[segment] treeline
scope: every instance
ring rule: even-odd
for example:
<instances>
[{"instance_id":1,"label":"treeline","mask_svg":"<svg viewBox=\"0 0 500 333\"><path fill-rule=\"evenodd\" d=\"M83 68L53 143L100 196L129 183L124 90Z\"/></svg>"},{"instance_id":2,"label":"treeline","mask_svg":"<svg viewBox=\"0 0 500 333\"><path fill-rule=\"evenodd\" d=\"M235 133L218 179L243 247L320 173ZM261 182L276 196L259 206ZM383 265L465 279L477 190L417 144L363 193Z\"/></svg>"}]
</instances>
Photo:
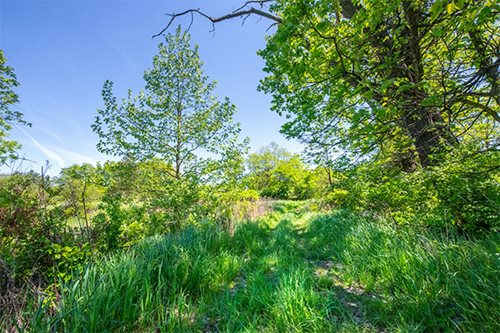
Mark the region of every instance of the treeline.
<instances>
[{"instance_id":1,"label":"treeline","mask_svg":"<svg viewBox=\"0 0 500 333\"><path fill-rule=\"evenodd\" d=\"M52 177L34 172L5 175L0 180L0 207L1 217L0 249L3 276L2 285L3 292L26 281L42 286L61 278L69 278L71 271L99 253L107 253L122 248L127 248L148 236L177 230L188 225L198 225L208 221L215 222L230 230L234 221L245 219L250 212L252 203L261 198L272 199L303 199L320 198L328 190L322 169L313 170L299 158L274 143L247 157L244 162L247 166L237 175L231 175L235 180L230 183L212 181L206 182L191 178L179 180L171 175L172 167L163 160L136 161L130 158L96 165L84 164L63 168L58 176Z\"/></svg>"},{"instance_id":2,"label":"treeline","mask_svg":"<svg viewBox=\"0 0 500 333\"><path fill-rule=\"evenodd\" d=\"M337 170L319 166L311 167L299 157L273 143L246 157L241 156L239 174L221 175L218 180L228 178L232 181L205 181L191 177L177 179L172 176L173 167L160 159L138 161L131 158L97 165L83 164L64 168L57 177L31 172L3 176L0 180L0 245L2 281L1 289L4 293L13 288L21 288L26 281L45 287L59 278L68 279L72 271L97 255L129 247L149 236L178 230L188 225L216 223L232 232L235 222L249 217L256 201L262 199L314 200L316 208L345 208L392 221L396 224L405 224L474 233L498 230L498 216L499 188L495 173L473 171L495 165L494 155L483 154L478 157L457 163L450 162L433 168L406 174L388 166L382 168L369 163L363 163L353 168Z\"/></svg>"}]
</instances>

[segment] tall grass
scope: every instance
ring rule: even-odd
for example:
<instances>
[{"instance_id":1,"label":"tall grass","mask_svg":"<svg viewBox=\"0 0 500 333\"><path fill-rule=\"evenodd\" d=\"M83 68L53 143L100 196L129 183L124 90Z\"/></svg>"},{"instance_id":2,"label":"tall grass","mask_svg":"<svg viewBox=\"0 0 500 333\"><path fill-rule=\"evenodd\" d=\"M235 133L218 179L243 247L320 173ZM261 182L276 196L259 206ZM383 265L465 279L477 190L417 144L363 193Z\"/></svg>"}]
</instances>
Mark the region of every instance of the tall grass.
<instances>
[{"instance_id":1,"label":"tall grass","mask_svg":"<svg viewBox=\"0 0 500 333\"><path fill-rule=\"evenodd\" d=\"M361 298L364 313L371 322L381 327L419 331L500 332L500 281L499 234L492 234L476 239L470 239L456 234L446 235L424 230L418 230L407 227L399 227L378 221L362 219L343 212L332 215L319 216L311 223L306 236L309 254L324 258L328 258L336 263L336 268L331 271L347 286L357 285L363 288Z\"/></svg>"},{"instance_id":2,"label":"tall grass","mask_svg":"<svg viewBox=\"0 0 500 333\"><path fill-rule=\"evenodd\" d=\"M19 331L49 332L254 332L405 331L500 331L498 320L499 281L498 234L472 240L457 236L453 238L436 235L430 232L396 228L388 224L363 219L344 212L329 214L313 214L298 203L277 203L272 214L257 221L238 225L233 237L210 223L194 228L187 228L177 233L147 239L131 249L89 266L59 287L60 299L33 305L26 309ZM15 326L7 318L2 327Z\"/></svg>"}]
</instances>

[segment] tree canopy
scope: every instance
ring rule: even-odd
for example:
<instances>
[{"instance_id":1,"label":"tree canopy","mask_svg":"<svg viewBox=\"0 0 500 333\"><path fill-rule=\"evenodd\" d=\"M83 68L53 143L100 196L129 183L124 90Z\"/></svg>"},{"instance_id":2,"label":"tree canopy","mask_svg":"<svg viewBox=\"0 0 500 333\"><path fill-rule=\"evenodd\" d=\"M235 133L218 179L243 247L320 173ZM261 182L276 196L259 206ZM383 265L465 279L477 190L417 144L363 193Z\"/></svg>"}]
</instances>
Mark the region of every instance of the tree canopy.
<instances>
[{"instance_id":1,"label":"tree canopy","mask_svg":"<svg viewBox=\"0 0 500 333\"><path fill-rule=\"evenodd\" d=\"M368 156L390 159L403 170L413 171L418 165L425 166L439 164L441 153L452 150L471 137L482 137L478 144L480 151L498 146L496 125L499 121L499 43L498 22L499 6L495 0L466 1L428 0L332 0L262 0L248 2L230 14L215 18L195 9L172 15L169 26L178 16L197 13L215 23L236 17L246 17L253 14L269 19L277 29L267 40L266 48L258 53L267 61L264 69L269 75L261 82L260 89L273 95L273 110L290 120L281 129L287 137L300 139L309 145L311 154L324 161L326 155L332 155L332 149L356 159Z\"/></svg>"},{"instance_id":2,"label":"tree canopy","mask_svg":"<svg viewBox=\"0 0 500 333\"><path fill-rule=\"evenodd\" d=\"M470 128L480 123L491 131L499 119L499 81L498 4L494 1L427 1L405 0L375 1L349 1L298 0L274 2L271 10L279 14L283 22L268 40L266 48L260 52L266 61L265 69L269 74L259 88L273 95L273 110L292 119L283 128L283 133L290 137L297 137L314 145L337 146L348 150L355 155L392 152L406 159L406 168L412 169L416 162L424 166L436 163L431 156L447 147L456 147Z\"/></svg>"},{"instance_id":3,"label":"tree canopy","mask_svg":"<svg viewBox=\"0 0 500 333\"><path fill-rule=\"evenodd\" d=\"M204 152L208 155L227 156L229 150L240 150L238 141L239 125L232 120L236 109L227 97L221 101L214 95L215 83L203 74L202 63L198 55L198 48L190 46L190 36L179 27L174 34L168 34L158 48L158 53L153 59L153 67L144 72L145 87L135 97L129 89L128 96L118 103L112 91L113 81L106 81L102 92L105 108L98 111L98 115L92 128L99 136L98 150L104 153L121 156L131 156L138 160L145 160L155 157L161 158L173 166L173 171L168 170L172 177L180 179L183 174L193 172L202 165L200 157L196 153Z\"/></svg>"}]
</instances>

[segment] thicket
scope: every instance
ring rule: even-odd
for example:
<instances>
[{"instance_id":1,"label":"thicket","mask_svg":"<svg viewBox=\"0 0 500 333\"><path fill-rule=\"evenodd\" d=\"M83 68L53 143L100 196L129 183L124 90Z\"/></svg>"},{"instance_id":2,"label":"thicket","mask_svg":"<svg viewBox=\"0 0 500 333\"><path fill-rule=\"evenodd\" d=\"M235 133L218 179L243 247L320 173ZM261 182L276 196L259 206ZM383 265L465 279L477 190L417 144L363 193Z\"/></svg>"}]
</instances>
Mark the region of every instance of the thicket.
<instances>
[{"instance_id":1,"label":"thicket","mask_svg":"<svg viewBox=\"0 0 500 333\"><path fill-rule=\"evenodd\" d=\"M500 156L497 151L475 152L467 147L451 152L441 164L408 172L404 172L394 166L387 160L375 162L366 162L334 172L334 185L331 192L324 197L330 205L353 209L361 213L366 213L393 221L397 225L404 224L448 230L456 230L468 234L488 232L498 232L500 227L500 175L498 161Z\"/></svg>"}]
</instances>

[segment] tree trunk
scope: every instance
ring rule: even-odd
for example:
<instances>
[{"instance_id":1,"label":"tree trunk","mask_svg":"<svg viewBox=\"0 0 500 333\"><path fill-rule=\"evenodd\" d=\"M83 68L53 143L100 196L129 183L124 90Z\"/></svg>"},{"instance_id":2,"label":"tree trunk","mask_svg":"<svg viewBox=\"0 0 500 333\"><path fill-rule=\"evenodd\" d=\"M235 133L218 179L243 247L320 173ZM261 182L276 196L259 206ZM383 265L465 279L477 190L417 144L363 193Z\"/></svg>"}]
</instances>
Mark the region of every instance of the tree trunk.
<instances>
[{"instance_id":1,"label":"tree trunk","mask_svg":"<svg viewBox=\"0 0 500 333\"><path fill-rule=\"evenodd\" d=\"M181 153L182 128L182 108L180 100L178 103L177 110L177 121L176 136L175 157L175 177L178 181L181 177L181 166L182 162Z\"/></svg>"},{"instance_id":2,"label":"tree trunk","mask_svg":"<svg viewBox=\"0 0 500 333\"><path fill-rule=\"evenodd\" d=\"M424 106L423 102L427 96L427 93L417 86L422 82L424 75L424 66L422 60L422 52L420 43L422 37L419 31L419 25L423 18L422 10L416 6L411 2L405 1L403 4L405 17L408 24L403 32L406 42L401 50L403 64L402 69L396 76L405 77L415 86L401 95L402 108L403 114L403 126L408 132L410 137L413 141L419 158L420 164L424 167L428 166L434 163L431 158L431 154L442 149L443 145L447 142L452 144L456 143L454 136L445 124L440 110L436 107Z\"/></svg>"},{"instance_id":3,"label":"tree trunk","mask_svg":"<svg viewBox=\"0 0 500 333\"><path fill-rule=\"evenodd\" d=\"M431 154L440 148L442 144L440 127L435 124L436 120L442 116L438 110L430 111L429 108L421 106L418 100L418 96L413 95L405 97L408 104L404 106L403 126L405 127L414 143L419 158L420 164L424 167L428 166L432 164Z\"/></svg>"}]
</instances>

